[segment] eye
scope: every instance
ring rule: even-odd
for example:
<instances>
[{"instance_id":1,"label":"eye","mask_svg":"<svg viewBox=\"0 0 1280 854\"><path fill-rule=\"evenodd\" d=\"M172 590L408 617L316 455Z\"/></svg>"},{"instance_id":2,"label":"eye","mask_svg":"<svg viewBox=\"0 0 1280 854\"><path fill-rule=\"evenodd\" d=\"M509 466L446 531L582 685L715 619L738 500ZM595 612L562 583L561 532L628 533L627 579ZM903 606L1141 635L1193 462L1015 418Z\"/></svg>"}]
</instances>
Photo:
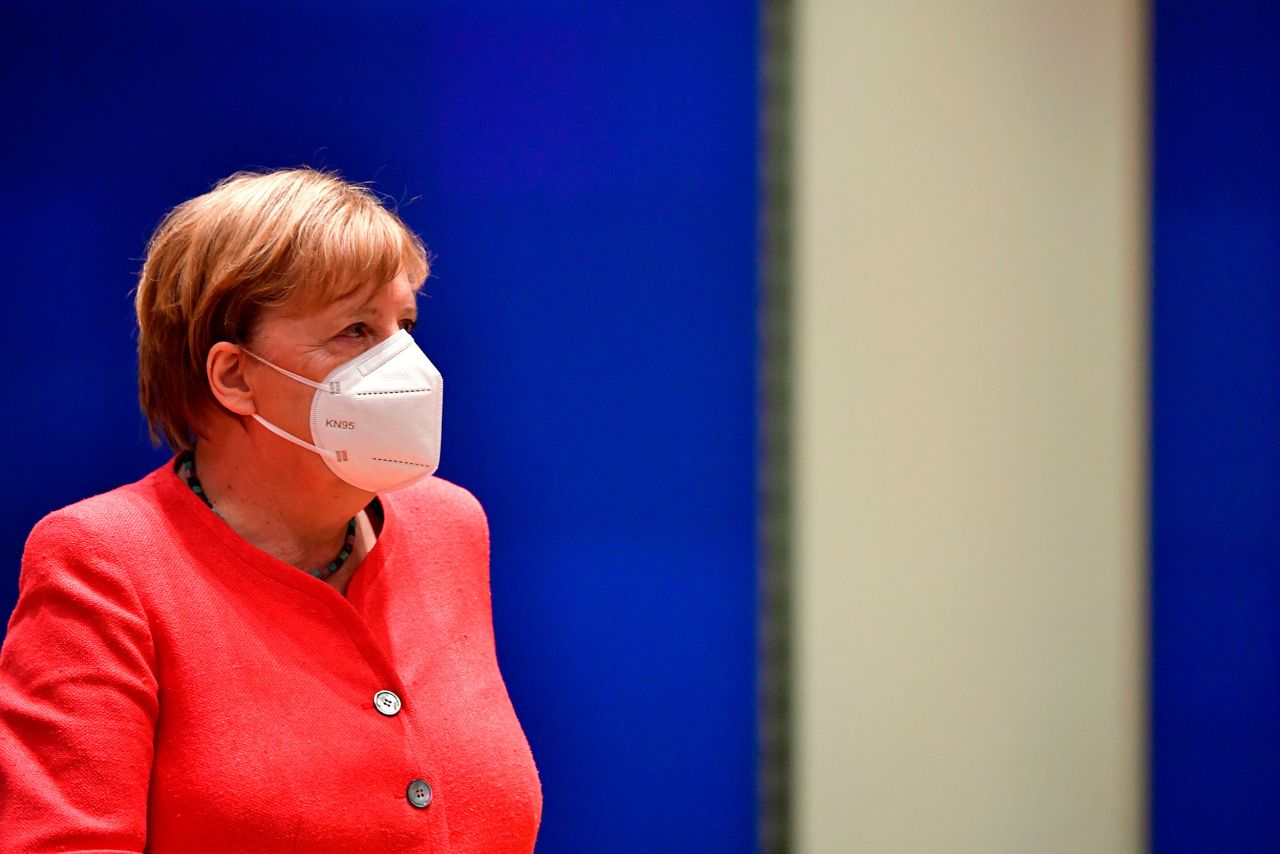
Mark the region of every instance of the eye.
<instances>
[{"instance_id":1,"label":"eye","mask_svg":"<svg viewBox=\"0 0 1280 854\"><path fill-rule=\"evenodd\" d=\"M417 325L417 321L411 318L407 318L401 322L401 328L411 333L414 331Z\"/></svg>"},{"instance_id":2,"label":"eye","mask_svg":"<svg viewBox=\"0 0 1280 854\"><path fill-rule=\"evenodd\" d=\"M346 327L339 335L339 337L358 338L364 336L367 331L366 326L363 322L358 322Z\"/></svg>"}]
</instances>

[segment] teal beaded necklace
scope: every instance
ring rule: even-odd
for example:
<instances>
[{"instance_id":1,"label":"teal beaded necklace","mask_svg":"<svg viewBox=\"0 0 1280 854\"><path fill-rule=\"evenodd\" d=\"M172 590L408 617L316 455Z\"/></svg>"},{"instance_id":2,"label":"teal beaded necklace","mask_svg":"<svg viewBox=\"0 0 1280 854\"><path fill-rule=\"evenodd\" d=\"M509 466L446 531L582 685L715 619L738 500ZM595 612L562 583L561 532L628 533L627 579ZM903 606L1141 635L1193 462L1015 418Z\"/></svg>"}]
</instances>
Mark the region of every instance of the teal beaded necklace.
<instances>
[{"instance_id":1,"label":"teal beaded necklace","mask_svg":"<svg viewBox=\"0 0 1280 854\"><path fill-rule=\"evenodd\" d=\"M177 472L197 496L216 514L220 515L207 496L196 474L193 450L188 450L180 454L176 463ZM356 518L354 517L349 521L343 546L335 558L324 567L314 570L307 570L308 574L323 580L337 572L343 565L353 551L356 535Z\"/></svg>"}]
</instances>

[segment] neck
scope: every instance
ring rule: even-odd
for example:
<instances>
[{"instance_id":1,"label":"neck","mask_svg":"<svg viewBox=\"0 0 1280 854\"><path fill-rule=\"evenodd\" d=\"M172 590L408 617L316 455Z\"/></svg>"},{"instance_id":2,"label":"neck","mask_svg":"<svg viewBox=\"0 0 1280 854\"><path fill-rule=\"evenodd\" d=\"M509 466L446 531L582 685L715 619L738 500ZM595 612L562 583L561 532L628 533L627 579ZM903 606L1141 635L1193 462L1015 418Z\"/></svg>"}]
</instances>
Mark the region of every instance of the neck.
<instances>
[{"instance_id":1,"label":"neck","mask_svg":"<svg viewBox=\"0 0 1280 854\"><path fill-rule=\"evenodd\" d=\"M195 450L197 474L208 498L228 525L250 543L288 564L309 571L329 562L342 546L349 521L374 497L338 479L318 456L260 430L263 436L254 437L237 425L222 425L200 440Z\"/></svg>"}]
</instances>

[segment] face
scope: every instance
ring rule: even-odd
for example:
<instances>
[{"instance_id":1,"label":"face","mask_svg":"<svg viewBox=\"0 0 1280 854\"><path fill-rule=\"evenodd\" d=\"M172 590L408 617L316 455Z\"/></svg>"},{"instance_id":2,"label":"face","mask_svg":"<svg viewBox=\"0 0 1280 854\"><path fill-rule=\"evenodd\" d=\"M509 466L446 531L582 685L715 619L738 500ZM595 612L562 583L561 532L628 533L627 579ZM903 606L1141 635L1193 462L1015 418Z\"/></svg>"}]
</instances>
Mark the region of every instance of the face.
<instances>
[{"instance_id":1,"label":"face","mask_svg":"<svg viewBox=\"0 0 1280 854\"><path fill-rule=\"evenodd\" d=\"M402 273L382 288L366 288L341 300L304 312L290 311L288 305L266 311L259 319L247 347L280 367L318 382L340 365L360 355L402 329L412 330L416 322L417 308L414 290ZM262 417L302 439L310 441L309 417L314 389L290 379L252 358L246 358L244 367L245 375L253 390L255 406ZM323 465L318 457L303 449L289 446Z\"/></svg>"}]
</instances>

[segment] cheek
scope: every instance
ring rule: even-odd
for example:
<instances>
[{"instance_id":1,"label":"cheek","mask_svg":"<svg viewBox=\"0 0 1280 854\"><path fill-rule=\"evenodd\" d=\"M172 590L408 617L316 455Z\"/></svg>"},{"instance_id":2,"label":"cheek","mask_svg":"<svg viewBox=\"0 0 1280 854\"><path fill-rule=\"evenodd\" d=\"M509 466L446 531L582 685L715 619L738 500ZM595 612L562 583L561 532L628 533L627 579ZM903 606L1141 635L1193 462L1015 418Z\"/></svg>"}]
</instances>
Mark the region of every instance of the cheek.
<instances>
[{"instance_id":1,"label":"cheek","mask_svg":"<svg viewBox=\"0 0 1280 854\"><path fill-rule=\"evenodd\" d=\"M272 383L260 405L266 417L271 418L267 413L274 414L279 420L275 423L297 436L305 439L309 438L309 422L313 397L317 392L311 388L281 376L281 382Z\"/></svg>"}]
</instances>

